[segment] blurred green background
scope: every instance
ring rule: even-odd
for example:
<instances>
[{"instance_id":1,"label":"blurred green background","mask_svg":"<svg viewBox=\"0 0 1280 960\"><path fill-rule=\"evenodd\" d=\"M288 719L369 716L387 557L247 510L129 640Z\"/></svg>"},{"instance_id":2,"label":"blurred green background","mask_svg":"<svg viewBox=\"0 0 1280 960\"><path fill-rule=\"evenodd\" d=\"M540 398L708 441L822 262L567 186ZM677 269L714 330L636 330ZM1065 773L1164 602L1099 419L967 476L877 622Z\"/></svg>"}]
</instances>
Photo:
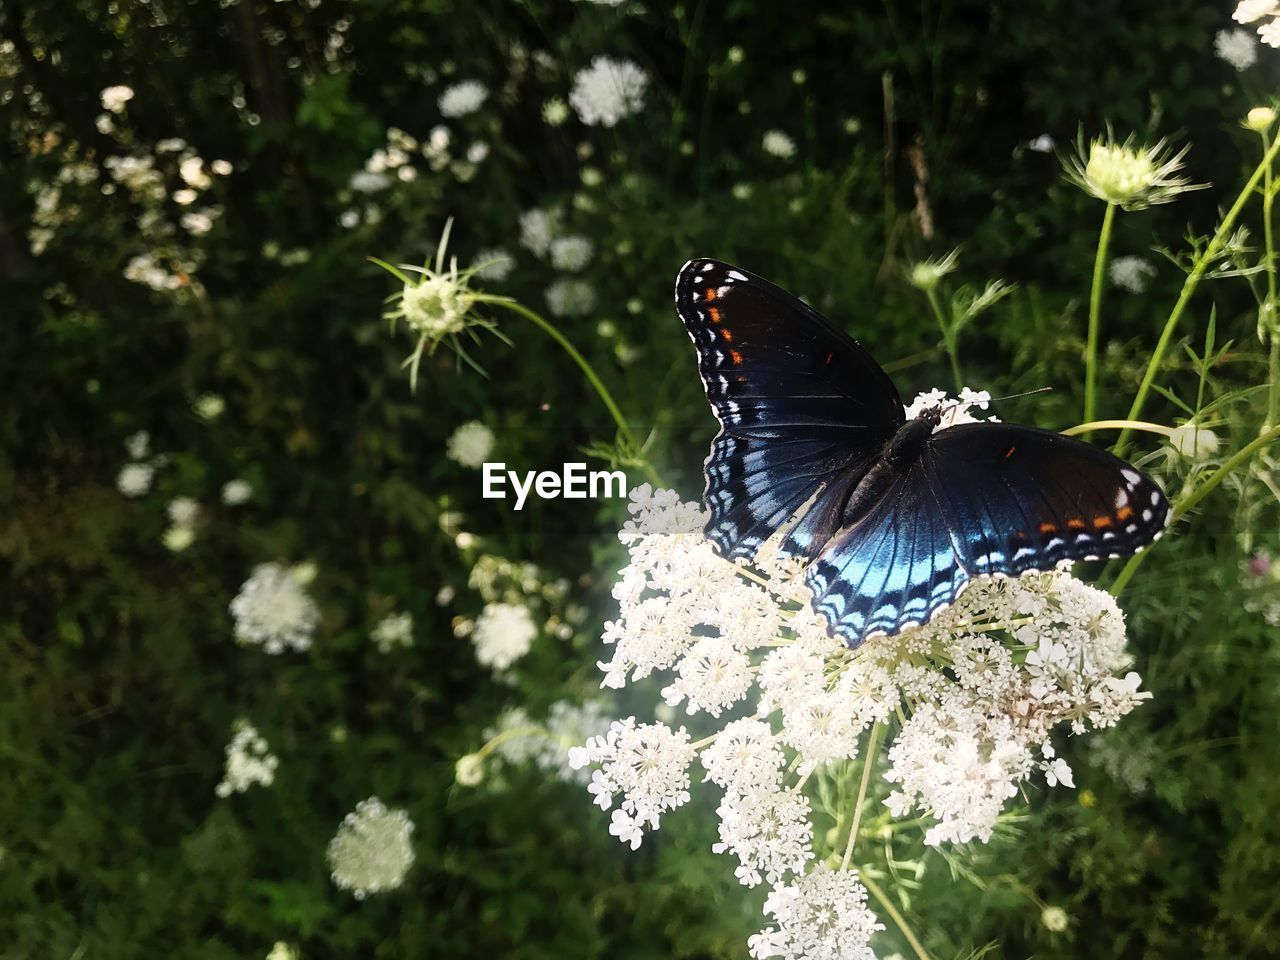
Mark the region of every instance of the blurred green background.
<instances>
[{"instance_id":1,"label":"blurred green background","mask_svg":"<svg viewBox=\"0 0 1280 960\"><path fill-rule=\"evenodd\" d=\"M656 3L406 0L5 0L0 7L0 437L0 957L263 957L281 940L303 957L743 957L761 905L710 852L715 820L705 800L671 815L636 854L618 844L583 789L516 762L475 790L454 785L454 766L512 706L542 718L553 702L597 696L600 623L611 615L621 501L544 505L529 523L480 500L479 476L445 457L447 438L467 420L494 431L495 457L523 470L554 466L614 437L612 421L565 355L540 330L511 316L473 351L487 378L442 351L424 365L416 395L399 365L413 343L380 318L395 282L364 258L423 263L452 216L451 250L464 266L499 248L515 261L504 280L476 282L547 313L568 274L521 244L521 214L558 208L564 232L590 240L590 308L551 318L597 369L643 434L664 481L692 499L713 425L670 295L676 269L695 254L732 260L804 296L870 347L907 395L951 381L928 304L902 275L911 260L960 247L958 282L1014 281L1019 288L965 332L959 351L969 386L1004 392L1052 385L1054 393L1011 402L1001 416L1062 428L1078 420L1083 330L1101 206L1063 180L1057 151L1106 128L1190 144L1189 174L1214 188L1118 221L1113 253L1145 257L1155 270L1143 294L1109 289L1101 414L1123 415L1182 274L1151 248L1206 231L1256 162L1256 139L1238 119L1274 92L1279 54L1264 47L1245 72L1214 54L1231 5L1195 2ZM1006 957L1280 956L1280 680L1273 627L1247 605L1240 569L1248 550L1277 545L1275 504L1242 516L1233 490L1149 563L1123 596L1136 662L1155 698L1113 731L1072 744L1077 790L1035 791L988 846L925 854L899 879L902 901L935 958L958 957L995 940ZM330 883L324 848L342 816L374 792L412 817L417 861L400 889L359 902ZM235 645L228 605L256 564L313 562L321 619L311 651L274 657ZM469 582L481 556L537 565L534 605L545 628L506 684L478 664L464 632L486 600ZM642 110L610 127L584 125L566 105L575 74L600 55L635 62L649 78ZM273 786L216 798L233 722L248 717L281 760ZM1256 352L1247 289L1213 284L1182 331L1199 347L1213 300L1220 335ZM128 499L116 487L137 430L162 457L147 495ZM194 543L177 553L165 546L166 506L178 496L201 502ZM380 654L368 636L393 609L413 614L413 646ZM484 104L461 117L442 115L440 94L462 80L484 84ZM1233 354L1214 372L1215 391L1260 381L1254 360ZM1186 355L1171 352L1168 379L1183 396L1196 386ZM221 504L220 487L238 477L253 485L248 504ZM1064 907L1072 925L1056 934L1040 923L1045 904ZM400 143L400 130L416 144L400 164L370 160ZM135 96L107 110L100 91L122 84ZM793 141L791 157L763 149L775 129ZM1170 423L1177 405L1160 397L1149 415ZM652 707L608 700L616 716ZM888 931L881 955L905 949Z\"/></svg>"}]
</instances>

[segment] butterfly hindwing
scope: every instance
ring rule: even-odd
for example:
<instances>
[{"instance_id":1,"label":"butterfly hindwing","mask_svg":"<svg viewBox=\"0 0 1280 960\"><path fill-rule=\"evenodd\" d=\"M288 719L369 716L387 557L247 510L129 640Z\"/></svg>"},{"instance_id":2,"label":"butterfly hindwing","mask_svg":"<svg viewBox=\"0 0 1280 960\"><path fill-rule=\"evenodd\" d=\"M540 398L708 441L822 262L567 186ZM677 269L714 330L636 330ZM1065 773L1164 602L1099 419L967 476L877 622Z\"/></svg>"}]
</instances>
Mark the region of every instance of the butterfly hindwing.
<instances>
[{"instance_id":1,"label":"butterfly hindwing","mask_svg":"<svg viewBox=\"0 0 1280 960\"><path fill-rule=\"evenodd\" d=\"M676 279L676 308L698 352L701 379L720 426L706 462L707 535L729 558L750 558L762 543L817 494L806 516L790 532L783 549L802 556L815 554L837 527L840 504L887 439L903 421L902 403L891 381L859 345L802 302L767 281L719 261L700 259L687 262Z\"/></svg>"},{"instance_id":2,"label":"butterfly hindwing","mask_svg":"<svg viewBox=\"0 0 1280 960\"><path fill-rule=\"evenodd\" d=\"M944 512L962 562L969 575L1016 575L1031 570L1050 570L1065 561L1109 558L1133 554L1158 538L1169 520L1169 505L1159 486L1129 464L1094 446L1062 435L1023 425L985 422L958 425L933 434L922 460Z\"/></svg>"},{"instance_id":3,"label":"butterfly hindwing","mask_svg":"<svg viewBox=\"0 0 1280 960\"><path fill-rule=\"evenodd\" d=\"M814 607L826 617L831 630L855 647L870 636L881 633L894 634L911 625L925 623L942 607L953 602L969 579L956 554L948 526L922 465L917 462L895 482L883 499L865 515L836 534L806 571L806 582L812 591Z\"/></svg>"}]
</instances>

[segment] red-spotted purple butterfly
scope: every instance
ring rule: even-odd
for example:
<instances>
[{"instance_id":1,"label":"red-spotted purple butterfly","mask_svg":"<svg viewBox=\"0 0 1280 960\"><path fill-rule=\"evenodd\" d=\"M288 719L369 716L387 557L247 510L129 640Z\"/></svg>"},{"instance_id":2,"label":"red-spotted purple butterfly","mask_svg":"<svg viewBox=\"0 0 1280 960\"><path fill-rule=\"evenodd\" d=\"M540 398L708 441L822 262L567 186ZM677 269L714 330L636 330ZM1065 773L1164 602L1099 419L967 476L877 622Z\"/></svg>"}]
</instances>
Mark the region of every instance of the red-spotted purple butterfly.
<instances>
[{"instance_id":1,"label":"red-spotted purple butterfly","mask_svg":"<svg viewBox=\"0 0 1280 960\"><path fill-rule=\"evenodd\" d=\"M1161 488L1129 464L1084 442L1025 425L973 421L939 429L946 411L938 405L907 421L900 395L887 375L862 347L801 301L765 280L722 262L699 258L685 264L676 278L676 309L697 348L701 380L720 427L705 463L706 534L726 558L752 558L764 541L791 522L780 546L783 554L809 561L805 576L815 607L849 646L927 622L977 577L1052 570L1062 562L1132 555L1159 537L1169 520L1170 508Z\"/></svg>"}]
</instances>

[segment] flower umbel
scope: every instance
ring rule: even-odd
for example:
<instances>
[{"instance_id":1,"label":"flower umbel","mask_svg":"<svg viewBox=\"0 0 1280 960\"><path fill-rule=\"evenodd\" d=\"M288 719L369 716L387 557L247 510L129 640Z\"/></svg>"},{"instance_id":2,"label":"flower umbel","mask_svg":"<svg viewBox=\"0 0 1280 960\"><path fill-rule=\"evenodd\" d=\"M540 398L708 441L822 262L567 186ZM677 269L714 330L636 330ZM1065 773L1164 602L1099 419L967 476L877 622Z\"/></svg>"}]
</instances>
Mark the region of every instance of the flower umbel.
<instances>
[{"instance_id":1,"label":"flower umbel","mask_svg":"<svg viewBox=\"0 0 1280 960\"><path fill-rule=\"evenodd\" d=\"M393 265L377 258L369 258L402 282L402 289L388 298L389 307L384 314L394 330L397 322L403 321L418 339L415 348L403 365L410 368L411 389L416 391L417 375L423 355L430 356L444 342L463 360L483 374L483 370L466 353L460 335L466 334L478 341L477 328L487 330L509 343L493 322L474 313L473 308L487 297L469 287L470 280L485 264L459 270L457 257L445 257L453 220L449 220L443 231L432 267L430 261L422 267L405 264Z\"/></svg>"},{"instance_id":2,"label":"flower umbel","mask_svg":"<svg viewBox=\"0 0 1280 960\"><path fill-rule=\"evenodd\" d=\"M1189 178L1174 175L1183 168L1183 160L1189 148L1185 147L1175 153L1164 138L1152 145L1137 145L1132 137L1118 143L1109 134L1091 141L1086 152L1083 142L1078 143L1076 154L1065 161L1066 178L1092 196L1130 211L1169 202L1184 192L1204 188L1208 184L1193 184Z\"/></svg>"},{"instance_id":3,"label":"flower umbel","mask_svg":"<svg viewBox=\"0 0 1280 960\"><path fill-rule=\"evenodd\" d=\"M359 803L354 811L346 816L328 847L327 856L334 883L342 889L349 889L358 900L364 899L367 895L399 887L415 858L411 842L414 825L404 810L390 810L375 796Z\"/></svg>"}]
</instances>

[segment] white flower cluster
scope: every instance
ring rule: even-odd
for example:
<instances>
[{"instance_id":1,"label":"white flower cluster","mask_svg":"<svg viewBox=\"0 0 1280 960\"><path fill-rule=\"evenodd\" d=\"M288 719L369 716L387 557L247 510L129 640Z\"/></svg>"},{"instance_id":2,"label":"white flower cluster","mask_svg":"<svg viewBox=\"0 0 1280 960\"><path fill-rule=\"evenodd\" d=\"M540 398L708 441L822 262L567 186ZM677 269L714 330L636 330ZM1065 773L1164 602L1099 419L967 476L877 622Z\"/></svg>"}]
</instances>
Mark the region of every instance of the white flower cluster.
<instances>
[{"instance_id":1,"label":"white flower cluster","mask_svg":"<svg viewBox=\"0 0 1280 960\"><path fill-rule=\"evenodd\" d=\"M1280 49L1280 3L1275 0L1240 0L1233 14L1233 19L1240 24L1246 25L1261 21L1267 21L1257 26L1257 32L1262 42Z\"/></svg>"},{"instance_id":2,"label":"white flower cluster","mask_svg":"<svg viewBox=\"0 0 1280 960\"><path fill-rule=\"evenodd\" d=\"M253 726L244 721L238 721L232 740L227 744L224 776L215 789L216 796L224 798L234 793L243 793L256 784L270 786L273 782L279 759L270 753L268 743Z\"/></svg>"},{"instance_id":3,"label":"white flower cluster","mask_svg":"<svg viewBox=\"0 0 1280 960\"><path fill-rule=\"evenodd\" d=\"M1109 275L1113 284L1131 293L1141 293L1145 291L1151 278L1156 274L1156 267L1148 260L1142 257L1129 255L1116 258L1109 266Z\"/></svg>"},{"instance_id":4,"label":"white flower cluster","mask_svg":"<svg viewBox=\"0 0 1280 960\"><path fill-rule=\"evenodd\" d=\"M376 796L358 803L355 810L346 816L328 845L327 856L333 881L339 888L351 890L358 901L370 894L394 889L400 886L415 858L411 842L414 825L405 811L388 809Z\"/></svg>"},{"instance_id":5,"label":"white flower cluster","mask_svg":"<svg viewBox=\"0 0 1280 960\"><path fill-rule=\"evenodd\" d=\"M527 607L521 604L499 602L486 605L477 619L471 634L477 661L498 673L502 673L530 650L538 629Z\"/></svg>"},{"instance_id":6,"label":"white flower cluster","mask_svg":"<svg viewBox=\"0 0 1280 960\"><path fill-rule=\"evenodd\" d=\"M776 539L765 545L750 567L720 558L702 533L706 517L699 505L644 485L633 492L630 519L619 534L631 557L612 589L621 615L605 625L603 638L613 655L600 665L607 688L659 674L669 678L661 692L668 705L682 705L710 735L694 741L685 729L626 718L571 752L571 765L594 768L589 789L602 809L613 809L610 832L635 848L666 812L689 801L691 762L698 756L709 780L724 790L716 851L734 855L739 882L772 886L768 909L777 925L752 940L753 956L862 956L875 922L856 876L811 865L826 852L813 850L813 822L804 785L825 776L843 780L878 757L859 758L864 732L882 726L892 730L884 779L895 788L885 801L893 816L924 815L928 844L989 838L999 813L1029 777L1040 771L1049 785L1072 786L1071 768L1055 753L1049 734L1061 724L1073 735L1112 725L1145 698L1126 652L1123 616L1110 596L1060 571L977 581L927 625L893 637L874 638L853 651L828 635L825 621L811 607L800 564L779 556ZM938 403L952 403L942 425L971 421L990 397L965 390L957 403L938 390L916 398L906 416ZM858 819L850 809L841 824Z\"/></svg>"},{"instance_id":7,"label":"white flower cluster","mask_svg":"<svg viewBox=\"0 0 1280 960\"><path fill-rule=\"evenodd\" d=\"M638 112L642 109L649 78L638 65L628 60L616 60L603 56L595 56L587 67L577 73L569 97L569 102L582 122L589 126L613 127L622 119Z\"/></svg>"},{"instance_id":8,"label":"white flower cluster","mask_svg":"<svg viewBox=\"0 0 1280 960\"><path fill-rule=\"evenodd\" d=\"M545 721L537 724L523 707L511 707L499 717L497 723L484 732L487 743L479 754L472 754L459 763L459 782L465 786L474 786L484 778L483 754L494 753L508 764L517 766L531 762L541 770L563 781L586 785L590 778L589 772L571 766L569 760L570 749L589 738L605 734L612 723L604 701L596 697L580 704L569 700L559 700L552 705ZM464 783L464 774L469 769L472 773L471 781Z\"/></svg>"},{"instance_id":9,"label":"white flower cluster","mask_svg":"<svg viewBox=\"0 0 1280 960\"><path fill-rule=\"evenodd\" d=\"M371 638L380 653L386 654L398 647L411 647L413 642L413 617L408 611L387 615L377 624L371 634Z\"/></svg>"},{"instance_id":10,"label":"white flower cluster","mask_svg":"<svg viewBox=\"0 0 1280 960\"><path fill-rule=\"evenodd\" d=\"M170 524L163 537L164 544L171 551L176 553L184 551L194 542L196 529L200 516L200 504L193 498L184 496L173 499L167 507Z\"/></svg>"},{"instance_id":11,"label":"white flower cluster","mask_svg":"<svg viewBox=\"0 0 1280 960\"><path fill-rule=\"evenodd\" d=\"M472 421L460 425L449 438L446 445L446 453L447 457L462 466L470 468L477 468L487 461L493 449L495 438L491 429L481 422Z\"/></svg>"},{"instance_id":12,"label":"white flower cluster","mask_svg":"<svg viewBox=\"0 0 1280 960\"><path fill-rule=\"evenodd\" d=\"M287 568L274 562L258 565L230 604L230 611L235 621L235 638L239 644L261 646L267 654L280 654L286 649L305 651L310 647L313 633L319 619L318 607L306 591L304 568Z\"/></svg>"},{"instance_id":13,"label":"white flower cluster","mask_svg":"<svg viewBox=\"0 0 1280 960\"><path fill-rule=\"evenodd\" d=\"M150 434L146 431L139 431L127 437L124 444L128 454L132 461L124 466L117 475L116 486L120 493L132 499L143 496L150 491L155 474L156 464L143 462L150 452Z\"/></svg>"},{"instance_id":14,"label":"white flower cluster","mask_svg":"<svg viewBox=\"0 0 1280 960\"><path fill-rule=\"evenodd\" d=\"M1253 66L1257 59L1257 41L1245 30L1237 28L1229 30L1220 30L1215 37L1215 52L1218 57L1225 61L1238 71L1242 72Z\"/></svg>"}]
</instances>

